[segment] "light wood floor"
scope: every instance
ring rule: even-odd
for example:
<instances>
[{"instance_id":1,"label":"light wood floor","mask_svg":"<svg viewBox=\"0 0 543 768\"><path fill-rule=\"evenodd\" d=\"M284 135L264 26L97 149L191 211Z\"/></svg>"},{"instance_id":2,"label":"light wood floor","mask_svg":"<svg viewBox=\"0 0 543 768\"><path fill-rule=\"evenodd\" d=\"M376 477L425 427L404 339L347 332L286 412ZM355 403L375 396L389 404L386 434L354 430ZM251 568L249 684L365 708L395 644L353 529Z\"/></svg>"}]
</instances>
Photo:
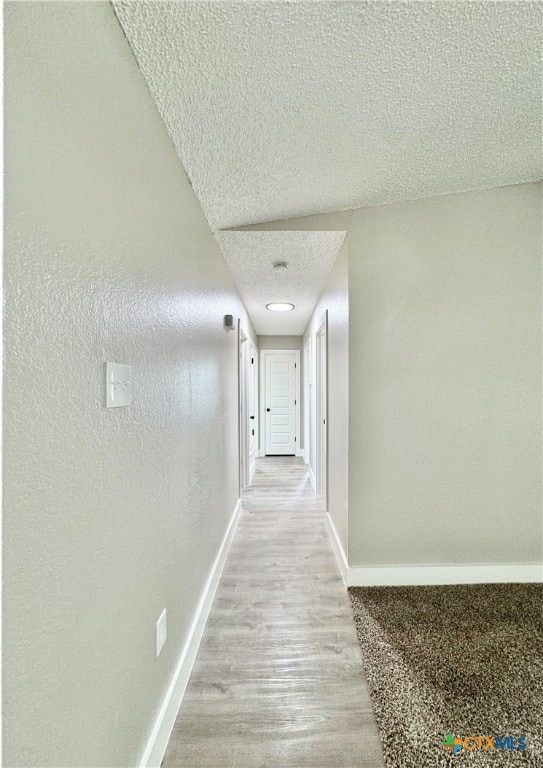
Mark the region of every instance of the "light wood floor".
<instances>
[{"instance_id":1,"label":"light wood floor","mask_svg":"<svg viewBox=\"0 0 543 768\"><path fill-rule=\"evenodd\" d=\"M243 495L243 511L210 614L198 655L163 763L166 768L213 766L224 768L287 768L381 768L383 764L379 739L364 674L348 597L339 573L326 532L322 505L315 499L303 460L287 457L259 458L253 484Z\"/></svg>"}]
</instances>

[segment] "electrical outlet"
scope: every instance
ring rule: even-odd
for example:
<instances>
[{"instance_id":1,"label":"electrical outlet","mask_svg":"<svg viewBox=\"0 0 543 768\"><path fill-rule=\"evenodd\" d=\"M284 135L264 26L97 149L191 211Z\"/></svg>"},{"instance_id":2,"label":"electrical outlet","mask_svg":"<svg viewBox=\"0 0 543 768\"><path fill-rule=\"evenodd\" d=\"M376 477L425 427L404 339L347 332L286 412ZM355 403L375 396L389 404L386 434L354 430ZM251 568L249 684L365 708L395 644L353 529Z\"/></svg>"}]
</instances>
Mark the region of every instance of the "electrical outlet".
<instances>
[{"instance_id":1,"label":"electrical outlet","mask_svg":"<svg viewBox=\"0 0 543 768\"><path fill-rule=\"evenodd\" d=\"M163 648L167 638L167 613L165 608L159 618L156 625L156 654L158 658Z\"/></svg>"}]
</instances>

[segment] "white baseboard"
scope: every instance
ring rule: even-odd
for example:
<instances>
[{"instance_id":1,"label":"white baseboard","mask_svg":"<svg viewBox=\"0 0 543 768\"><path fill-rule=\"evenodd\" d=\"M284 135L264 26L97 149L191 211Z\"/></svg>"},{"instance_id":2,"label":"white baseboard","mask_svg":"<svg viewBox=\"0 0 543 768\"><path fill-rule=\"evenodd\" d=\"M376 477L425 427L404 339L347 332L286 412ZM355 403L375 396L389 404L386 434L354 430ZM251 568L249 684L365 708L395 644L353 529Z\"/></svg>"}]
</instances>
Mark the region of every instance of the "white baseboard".
<instances>
[{"instance_id":1,"label":"white baseboard","mask_svg":"<svg viewBox=\"0 0 543 768\"><path fill-rule=\"evenodd\" d=\"M225 563L241 512L241 498L237 504L211 570L193 621L189 634L167 692L160 709L140 764L141 768L158 768L161 764L192 669L220 577Z\"/></svg>"},{"instance_id":2,"label":"white baseboard","mask_svg":"<svg viewBox=\"0 0 543 768\"><path fill-rule=\"evenodd\" d=\"M504 583L538 583L543 581L543 564L498 564L417 565L349 567L347 558L330 515L326 512L326 525L345 586L393 586Z\"/></svg>"},{"instance_id":3,"label":"white baseboard","mask_svg":"<svg viewBox=\"0 0 543 768\"><path fill-rule=\"evenodd\" d=\"M316 493L316 480L313 472L310 466L309 471L309 475L312 487L315 493Z\"/></svg>"},{"instance_id":4,"label":"white baseboard","mask_svg":"<svg viewBox=\"0 0 543 768\"><path fill-rule=\"evenodd\" d=\"M405 566L349 567L347 577L347 586L392 586L503 583L517 583L542 582L543 566L540 564L497 564L467 564L449 565Z\"/></svg>"}]
</instances>

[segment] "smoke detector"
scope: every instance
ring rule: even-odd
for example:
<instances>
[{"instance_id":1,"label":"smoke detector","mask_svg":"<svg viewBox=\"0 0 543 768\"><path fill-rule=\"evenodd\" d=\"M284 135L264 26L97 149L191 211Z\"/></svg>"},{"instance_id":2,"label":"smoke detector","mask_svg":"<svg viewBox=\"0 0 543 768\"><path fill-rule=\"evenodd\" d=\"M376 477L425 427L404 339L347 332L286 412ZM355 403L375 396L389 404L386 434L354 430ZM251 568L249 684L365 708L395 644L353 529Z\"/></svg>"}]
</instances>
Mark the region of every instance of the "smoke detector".
<instances>
[{"instance_id":1,"label":"smoke detector","mask_svg":"<svg viewBox=\"0 0 543 768\"><path fill-rule=\"evenodd\" d=\"M287 262L283 261L278 261L274 263L273 264L273 269L279 271L281 271L286 270L288 266Z\"/></svg>"}]
</instances>

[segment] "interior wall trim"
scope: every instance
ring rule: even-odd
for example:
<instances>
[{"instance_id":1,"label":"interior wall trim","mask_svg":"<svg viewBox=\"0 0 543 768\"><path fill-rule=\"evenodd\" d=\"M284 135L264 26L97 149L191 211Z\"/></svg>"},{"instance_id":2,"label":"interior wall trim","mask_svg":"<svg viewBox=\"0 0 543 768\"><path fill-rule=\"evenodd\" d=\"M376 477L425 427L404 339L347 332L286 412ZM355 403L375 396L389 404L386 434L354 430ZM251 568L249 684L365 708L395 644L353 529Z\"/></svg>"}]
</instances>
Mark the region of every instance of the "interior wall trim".
<instances>
[{"instance_id":1,"label":"interior wall trim","mask_svg":"<svg viewBox=\"0 0 543 768\"><path fill-rule=\"evenodd\" d=\"M525 583L534 582L538 583L542 581L543 564L519 564L497 563L495 564L463 564L447 565L372 567L349 567L347 575L347 586L389 586L467 584L502 583Z\"/></svg>"},{"instance_id":2,"label":"interior wall trim","mask_svg":"<svg viewBox=\"0 0 543 768\"><path fill-rule=\"evenodd\" d=\"M186 689L213 600L238 522L241 510L241 499L239 499L212 567L201 599L196 611L189 634L167 692L163 701L140 763L140 768L159 768L161 763Z\"/></svg>"},{"instance_id":3,"label":"interior wall trim","mask_svg":"<svg viewBox=\"0 0 543 768\"><path fill-rule=\"evenodd\" d=\"M539 583L543 581L543 563L491 563L469 564L417 565L376 566L350 566L330 515L326 513L327 528L341 574L346 587L353 586L393 586L504 583Z\"/></svg>"}]
</instances>

